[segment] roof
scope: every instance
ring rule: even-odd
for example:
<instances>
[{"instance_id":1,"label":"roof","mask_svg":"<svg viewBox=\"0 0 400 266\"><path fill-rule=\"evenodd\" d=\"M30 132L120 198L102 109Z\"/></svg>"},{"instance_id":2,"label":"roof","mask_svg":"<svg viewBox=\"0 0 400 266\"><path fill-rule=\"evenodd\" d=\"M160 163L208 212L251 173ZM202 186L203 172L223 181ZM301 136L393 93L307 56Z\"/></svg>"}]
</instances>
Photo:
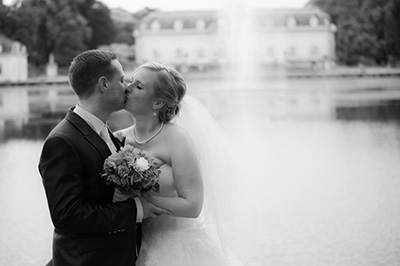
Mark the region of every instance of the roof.
<instances>
[{"instance_id":1,"label":"roof","mask_svg":"<svg viewBox=\"0 0 400 266\"><path fill-rule=\"evenodd\" d=\"M299 8L295 9L271 9L255 10L254 15L259 25L266 27L270 27L287 26L289 19L295 20L297 26L310 26L310 19L316 19L315 21L316 25L325 25L330 24L330 18L328 14L319 9L315 8Z\"/></svg>"},{"instance_id":2,"label":"roof","mask_svg":"<svg viewBox=\"0 0 400 266\"><path fill-rule=\"evenodd\" d=\"M142 20L142 24L141 29L145 29L150 30L153 22L157 21L160 25L160 29L173 29L173 26L176 21L181 21L183 29L191 29L195 28L199 20L203 21L205 24L205 28L211 28L215 27L217 22L218 16L218 11L212 10L200 10L198 11L190 10L188 11L158 11L151 13Z\"/></svg>"},{"instance_id":3,"label":"roof","mask_svg":"<svg viewBox=\"0 0 400 266\"><path fill-rule=\"evenodd\" d=\"M111 17L114 21L122 23L135 24L138 22L138 19L131 13L121 8L114 8L110 10Z\"/></svg>"},{"instance_id":4,"label":"roof","mask_svg":"<svg viewBox=\"0 0 400 266\"><path fill-rule=\"evenodd\" d=\"M15 41L0 33L0 44L2 47L2 52L11 52L12 46L16 41Z\"/></svg>"},{"instance_id":5,"label":"roof","mask_svg":"<svg viewBox=\"0 0 400 266\"><path fill-rule=\"evenodd\" d=\"M249 10L249 14L252 19L252 21L258 28L275 27L297 26L330 26L330 19L329 15L319 9L311 7L305 7L307 8L287 9L259 9ZM191 10L187 11L156 11L149 14L141 20L141 30L152 30L152 24L156 22L159 30L174 29L174 25L177 21L181 21L181 29L195 29L200 21L204 22L204 28L208 29L217 27L221 18L223 21L222 12L215 10Z\"/></svg>"}]
</instances>

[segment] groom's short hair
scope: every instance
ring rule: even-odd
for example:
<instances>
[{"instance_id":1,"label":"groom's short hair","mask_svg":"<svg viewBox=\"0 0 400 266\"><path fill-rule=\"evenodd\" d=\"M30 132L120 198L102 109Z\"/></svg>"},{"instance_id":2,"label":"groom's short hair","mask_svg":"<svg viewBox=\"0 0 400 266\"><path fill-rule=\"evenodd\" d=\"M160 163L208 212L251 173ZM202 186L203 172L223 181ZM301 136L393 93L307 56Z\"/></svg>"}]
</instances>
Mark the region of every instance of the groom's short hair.
<instances>
[{"instance_id":1,"label":"groom's short hair","mask_svg":"<svg viewBox=\"0 0 400 266\"><path fill-rule=\"evenodd\" d=\"M115 72L115 67L111 63L112 60L117 60L117 55L111 52L100 50L88 50L76 56L71 63L68 74L69 80L70 85L79 98L85 98L89 97L93 93L99 78L103 76L109 79L112 79Z\"/></svg>"}]
</instances>

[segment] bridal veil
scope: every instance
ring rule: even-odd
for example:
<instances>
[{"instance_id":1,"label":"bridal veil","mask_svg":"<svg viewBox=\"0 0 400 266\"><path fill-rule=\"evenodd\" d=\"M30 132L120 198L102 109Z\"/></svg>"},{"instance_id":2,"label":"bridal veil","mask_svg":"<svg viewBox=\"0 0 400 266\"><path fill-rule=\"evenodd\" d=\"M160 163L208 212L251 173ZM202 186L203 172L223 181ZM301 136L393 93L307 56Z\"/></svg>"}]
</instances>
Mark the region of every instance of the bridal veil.
<instances>
[{"instance_id":1,"label":"bridal veil","mask_svg":"<svg viewBox=\"0 0 400 266\"><path fill-rule=\"evenodd\" d=\"M207 226L215 228L219 238L221 245L224 250L230 240L234 214L234 210L238 207L232 205L232 198L234 191L235 174L237 173L234 168L231 149L227 138L218 124L213 118L205 106L193 97L186 95L181 102L181 108L179 113L172 122L185 128L190 135L198 151L200 159L204 186L204 196L203 213L205 222Z\"/></svg>"}]
</instances>

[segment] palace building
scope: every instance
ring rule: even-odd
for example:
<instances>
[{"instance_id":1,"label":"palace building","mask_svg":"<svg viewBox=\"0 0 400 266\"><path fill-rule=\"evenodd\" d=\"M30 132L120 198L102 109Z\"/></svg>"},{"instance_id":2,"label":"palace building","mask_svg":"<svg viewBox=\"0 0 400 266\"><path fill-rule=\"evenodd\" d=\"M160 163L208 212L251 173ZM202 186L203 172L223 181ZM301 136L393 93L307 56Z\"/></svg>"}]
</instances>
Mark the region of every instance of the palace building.
<instances>
[{"instance_id":1,"label":"palace building","mask_svg":"<svg viewBox=\"0 0 400 266\"><path fill-rule=\"evenodd\" d=\"M149 61L160 61L177 67L182 66L203 68L209 66L218 66L234 64L254 63L303 67L326 66L335 60L335 48L334 35L336 30L329 17L326 13L316 8L307 7L299 9L253 9L233 8L226 10L174 11L155 11L142 18L139 26L134 32L136 44L136 61L140 64Z\"/></svg>"},{"instance_id":2,"label":"palace building","mask_svg":"<svg viewBox=\"0 0 400 266\"><path fill-rule=\"evenodd\" d=\"M0 82L7 82L24 81L28 79L28 57L25 45L24 45L17 41L12 40L4 35L0 34Z\"/></svg>"}]
</instances>

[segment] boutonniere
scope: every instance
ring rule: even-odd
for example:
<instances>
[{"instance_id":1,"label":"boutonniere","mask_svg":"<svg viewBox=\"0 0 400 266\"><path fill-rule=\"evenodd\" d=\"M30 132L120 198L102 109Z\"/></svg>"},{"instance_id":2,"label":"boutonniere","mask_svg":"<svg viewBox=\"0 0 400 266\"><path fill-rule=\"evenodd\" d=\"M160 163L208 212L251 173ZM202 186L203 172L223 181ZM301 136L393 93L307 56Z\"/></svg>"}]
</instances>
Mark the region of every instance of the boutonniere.
<instances>
[{"instance_id":1,"label":"boutonniere","mask_svg":"<svg viewBox=\"0 0 400 266\"><path fill-rule=\"evenodd\" d=\"M119 142L122 147L125 145L125 141L126 137L124 136L123 136L122 132L118 131L120 132L115 133L115 137L117 138Z\"/></svg>"}]
</instances>

